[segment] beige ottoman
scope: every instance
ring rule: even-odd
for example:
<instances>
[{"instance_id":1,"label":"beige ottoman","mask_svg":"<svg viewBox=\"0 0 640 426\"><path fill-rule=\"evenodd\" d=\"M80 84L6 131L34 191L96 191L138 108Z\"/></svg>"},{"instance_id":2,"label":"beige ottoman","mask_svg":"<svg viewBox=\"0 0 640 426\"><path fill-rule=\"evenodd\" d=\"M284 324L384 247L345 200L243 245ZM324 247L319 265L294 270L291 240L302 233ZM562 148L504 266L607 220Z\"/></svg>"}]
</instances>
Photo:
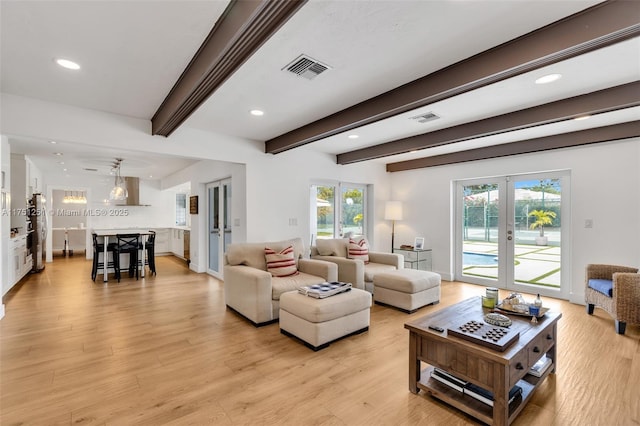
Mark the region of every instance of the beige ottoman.
<instances>
[{"instance_id":1,"label":"beige ottoman","mask_svg":"<svg viewBox=\"0 0 640 426\"><path fill-rule=\"evenodd\" d=\"M376 303L388 305L398 308L406 312L411 313L415 312L417 309L430 304L437 304L440 299L440 292L441 278L439 274L433 272L410 269L401 269L397 270L376 274L373 281L374 291L374 298Z\"/></svg>"},{"instance_id":2,"label":"beige ottoman","mask_svg":"<svg viewBox=\"0 0 640 426\"><path fill-rule=\"evenodd\" d=\"M370 320L371 294L363 290L353 288L349 291L322 299L318 299L300 294L296 291L283 293L280 298L279 322L281 333L301 340L309 347L316 351L325 348L332 342L341 338L368 330Z\"/></svg>"}]
</instances>

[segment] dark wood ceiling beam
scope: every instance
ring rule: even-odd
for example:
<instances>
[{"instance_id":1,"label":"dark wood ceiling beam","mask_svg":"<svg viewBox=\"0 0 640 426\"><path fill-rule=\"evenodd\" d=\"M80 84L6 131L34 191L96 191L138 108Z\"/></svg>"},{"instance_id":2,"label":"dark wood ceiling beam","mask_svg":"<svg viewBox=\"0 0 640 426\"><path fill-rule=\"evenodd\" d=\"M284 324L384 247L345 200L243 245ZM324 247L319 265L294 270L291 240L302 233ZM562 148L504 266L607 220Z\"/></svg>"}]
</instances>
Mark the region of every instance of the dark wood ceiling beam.
<instances>
[{"instance_id":1,"label":"dark wood ceiling beam","mask_svg":"<svg viewBox=\"0 0 640 426\"><path fill-rule=\"evenodd\" d=\"M626 84L546 104L485 119L393 141L344 153L337 155L337 163L343 165L380 158L472 139L514 131L571 119L581 116L603 113L640 105L640 81Z\"/></svg>"},{"instance_id":2,"label":"dark wood ceiling beam","mask_svg":"<svg viewBox=\"0 0 640 426\"><path fill-rule=\"evenodd\" d=\"M305 4L307 0L232 0L163 102L152 118L152 135L168 136L185 120L255 52L267 40L292 16Z\"/></svg>"},{"instance_id":3,"label":"dark wood ceiling beam","mask_svg":"<svg viewBox=\"0 0 640 426\"><path fill-rule=\"evenodd\" d=\"M453 153L387 164L385 169L389 172L397 172L459 163L494 158L566 148L638 137L640 137L640 120L613 125L532 139L457 152Z\"/></svg>"},{"instance_id":4,"label":"dark wood ceiling beam","mask_svg":"<svg viewBox=\"0 0 640 426\"><path fill-rule=\"evenodd\" d=\"M605 2L445 68L375 97L267 141L265 145L265 152L275 154L291 149L445 99L503 80L635 37L640 34L637 1L618 1Z\"/></svg>"}]
</instances>

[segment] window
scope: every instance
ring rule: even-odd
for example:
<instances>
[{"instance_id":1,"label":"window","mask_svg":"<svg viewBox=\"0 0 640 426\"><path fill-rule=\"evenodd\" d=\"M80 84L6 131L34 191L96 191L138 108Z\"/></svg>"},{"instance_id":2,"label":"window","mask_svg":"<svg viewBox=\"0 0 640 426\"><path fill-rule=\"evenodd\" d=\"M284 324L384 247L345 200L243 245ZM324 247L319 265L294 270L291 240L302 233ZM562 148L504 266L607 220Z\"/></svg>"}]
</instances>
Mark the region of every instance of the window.
<instances>
[{"instance_id":1,"label":"window","mask_svg":"<svg viewBox=\"0 0 640 426\"><path fill-rule=\"evenodd\" d=\"M176 226L186 226L186 217L187 209L186 204L187 194L176 194Z\"/></svg>"},{"instance_id":2,"label":"window","mask_svg":"<svg viewBox=\"0 0 640 426\"><path fill-rule=\"evenodd\" d=\"M313 240L320 238L341 238L347 236L352 236L366 235L366 186L346 183L337 183L333 184L312 184L310 193L311 227Z\"/></svg>"}]
</instances>

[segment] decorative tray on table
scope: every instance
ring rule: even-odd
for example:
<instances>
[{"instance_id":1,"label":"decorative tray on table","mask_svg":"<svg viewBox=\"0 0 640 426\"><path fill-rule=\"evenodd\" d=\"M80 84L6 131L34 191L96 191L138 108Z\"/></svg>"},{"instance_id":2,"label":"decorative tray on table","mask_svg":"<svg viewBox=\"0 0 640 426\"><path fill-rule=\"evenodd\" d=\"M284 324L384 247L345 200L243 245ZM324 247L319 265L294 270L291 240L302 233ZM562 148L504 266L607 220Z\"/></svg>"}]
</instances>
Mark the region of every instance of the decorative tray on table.
<instances>
[{"instance_id":1,"label":"decorative tray on table","mask_svg":"<svg viewBox=\"0 0 640 426\"><path fill-rule=\"evenodd\" d=\"M498 312L514 315L530 317L530 318L534 316L529 313L529 304L511 305L502 303L504 304L499 304L494 308ZM543 317L550 309L546 307L541 307L537 318Z\"/></svg>"}]
</instances>

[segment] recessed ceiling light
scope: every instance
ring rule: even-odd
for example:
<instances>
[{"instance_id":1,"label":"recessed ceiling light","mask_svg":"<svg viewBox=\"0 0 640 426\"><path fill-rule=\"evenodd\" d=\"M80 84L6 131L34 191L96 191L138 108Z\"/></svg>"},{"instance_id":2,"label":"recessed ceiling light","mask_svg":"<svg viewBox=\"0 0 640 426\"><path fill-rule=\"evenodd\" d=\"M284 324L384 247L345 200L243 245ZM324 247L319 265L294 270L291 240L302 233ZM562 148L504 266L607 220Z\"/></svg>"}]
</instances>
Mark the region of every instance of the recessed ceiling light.
<instances>
[{"instance_id":1,"label":"recessed ceiling light","mask_svg":"<svg viewBox=\"0 0 640 426\"><path fill-rule=\"evenodd\" d=\"M64 168L63 171L66 172L67 170L67 168Z\"/></svg>"},{"instance_id":2,"label":"recessed ceiling light","mask_svg":"<svg viewBox=\"0 0 640 426\"><path fill-rule=\"evenodd\" d=\"M563 76L560 74L555 73L557 74L550 74L540 77L534 81L537 84L545 84L553 82L558 80Z\"/></svg>"},{"instance_id":3,"label":"recessed ceiling light","mask_svg":"<svg viewBox=\"0 0 640 426\"><path fill-rule=\"evenodd\" d=\"M57 156L61 156L64 154L60 152L54 152L53 154Z\"/></svg>"},{"instance_id":4,"label":"recessed ceiling light","mask_svg":"<svg viewBox=\"0 0 640 426\"><path fill-rule=\"evenodd\" d=\"M579 116L574 118L575 121L587 120L587 119L591 118L591 115L582 115L584 116Z\"/></svg>"},{"instance_id":5,"label":"recessed ceiling light","mask_svg":"<svg viewBox=\"0 0 640 426\"><path fill-rule=\"evenodd\" d=\"M58 161L58 164L63 165L65 164L64 161L60 161L59 163Z\"/></svg>"},{"instance_id":6,"label":"recessed ceiling light","mask_svg":"<svg viewBox=\"0 0 640 426\"><path fill-rule=\"evenodd\" d=\"M60 58L55 60L56 63L61 66L67 69L74 70L78 70L80 69L80 65L75 62L65 59Z\"/></svg>"},{"instance_id":7,"label":"recessed ceiling light","mask_svg":"<svg viewBox=\"0 0 640 426\"><path fill-rule=\"evenodd\" d=\"M256 116L262 116L264 115L264 111L255 109L250 111L250 114Z\"/></svg>"},{"instance_id":8,"label":"recessed ceiling light","mask_svg":"<svg viewBox=\"0 0 640 426\"><path fill-rule=\"evenodd\" d=\"M53 140L50 140L49 143L52 144L56 144L57 142Z\"/></svg>"},{"instance_id":9,"label":"recessed ceiling light","mask_svg":"<svg viewBox=\"0 0 640 426\"><path fill-rule=\"evenodd\" d=\"M359 135L355 134L348 135L348 138L351 139L355 139L359 138Z\"/></svg>"}]
</instances>

